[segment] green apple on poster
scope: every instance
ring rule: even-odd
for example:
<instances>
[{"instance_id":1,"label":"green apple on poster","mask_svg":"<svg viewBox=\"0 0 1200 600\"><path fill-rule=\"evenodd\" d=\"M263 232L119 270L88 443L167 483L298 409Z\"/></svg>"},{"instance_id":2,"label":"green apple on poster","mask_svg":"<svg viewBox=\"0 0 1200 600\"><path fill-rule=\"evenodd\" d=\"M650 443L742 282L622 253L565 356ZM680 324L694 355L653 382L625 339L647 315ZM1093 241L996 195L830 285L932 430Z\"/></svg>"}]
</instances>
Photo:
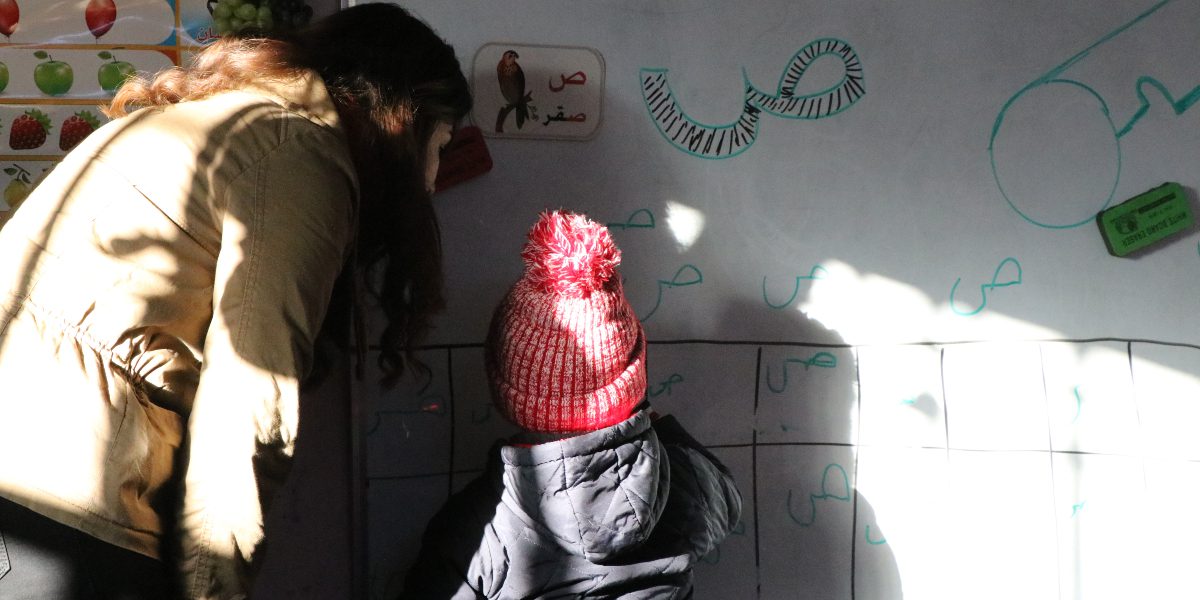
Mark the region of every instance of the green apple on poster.
<instances>
[{"instance_id":1,"label":"green apple on poster","mask_svg":"<svg viewBox=\"0 0 1200 600\"><path fill-rule=\"evenodd\" d=\"M53 96L59 96L68 92L73 83L73 70L69 64L61 61L55 60L47 52L39 50L33 54L38 59L43 61L34 68L34 78L36 86L45 94Z\"/></svg>"},{"instance_id":2,"label":"green apple on poster","mask_svg":"<svg viewBox=\"0 0 1200 600\"><path fill-rule=\"evenodd\" d=\"M112 93L128 78L136 73L135 67L129 62L117 59L110 51L100 51L97 56L106 61L99 67L97 75L99 84L105 92Z\"/></svg>"}]
</instances>

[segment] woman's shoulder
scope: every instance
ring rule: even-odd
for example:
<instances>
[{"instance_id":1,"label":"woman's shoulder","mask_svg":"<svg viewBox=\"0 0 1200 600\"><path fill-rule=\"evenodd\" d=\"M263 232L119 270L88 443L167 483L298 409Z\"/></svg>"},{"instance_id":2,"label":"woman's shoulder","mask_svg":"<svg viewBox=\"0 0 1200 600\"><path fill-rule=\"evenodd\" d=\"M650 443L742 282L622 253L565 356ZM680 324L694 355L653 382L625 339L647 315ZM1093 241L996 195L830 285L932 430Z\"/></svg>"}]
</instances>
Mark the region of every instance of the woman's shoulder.
<instances>
[{"instance_id":1,"label":"woman's shoulder","mask_svg":"<svg viewBox=\"0 0 1200 600\"><path fill-rule=\"evenodd\" d=\"M190 124L190 130L198 135L217 136L221 139L233 137L227 141L255 141L269 145L278 145L296 137L319 138L327 143L340 141L342 133L334 110L332 119L324 118L326 111L303 103L293 102L257 87L250 87L225 91L206 98L184 102L165 108L159 125Z\"/></svg>"},{"instance_id":2,"label":"woman's shoulder","mask_svg":"<svg viewBox=\"0 0 1200 600\"><path fill-rule=\"evenodd\" d=\"M305 71L293 77L258 80L202 99L178 104L180 108L193 112L232 116L248 123L270 122L275 120L302 125L299 130L341 136L341 122L335 103L321 79L315 72ZM306 123L312 127L303 127Z\"/></svg>"},{"instance_id":3,"label":"woman's shoulder","mask_svg":"<svg viewBox=\"0 0 1200 600\"><path fill-rule=\"evenodd\" d=\"M331 103L327 109L289 101L256 87L225 91L205 98L159 107L143 108L106 126L93 146L98 157L124 173L166 177L182 168L189 173L206 173L220 180L235 176L283 148L290 148L290 155L349 174L353 172L352 162Z\"/></svg>"}]
</instances>

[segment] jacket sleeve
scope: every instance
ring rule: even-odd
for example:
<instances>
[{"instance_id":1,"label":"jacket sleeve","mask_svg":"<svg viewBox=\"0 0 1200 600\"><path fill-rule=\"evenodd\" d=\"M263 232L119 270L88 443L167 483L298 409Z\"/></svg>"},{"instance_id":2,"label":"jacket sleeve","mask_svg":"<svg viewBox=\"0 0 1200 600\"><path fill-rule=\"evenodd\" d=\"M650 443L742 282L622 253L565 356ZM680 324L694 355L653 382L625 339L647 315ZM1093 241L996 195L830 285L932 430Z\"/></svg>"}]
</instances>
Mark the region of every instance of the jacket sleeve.
<instances>
[{"instance_id":1,"label":"jacket sleeve","mask_svg":"<svg viewBox=\"0 0 1200 600\"><path fill-rule=\"evenodd\" d=\"M182 546L179 551L186 598L244 598L252 586L252 563L258 562L266 505L286 475L293 451L298 423L298 387L310 363L314 339L323 320L336 278L345 262L353 229L355 183L344 162L327 158L341 143L326 131L293 134L232 180L225 192L221 239L213 285L213 316L203 345L203 365L188 427L184 502L180 523Z\"/></svg>"},{"instance_id":2,"label":"jacket sleeve","mask_svg":"<svg viewBox=\"0 0 1200 600\"><path fill-rule=\"evenodd\" d=\"M729 470L709 451L691 436L673 416L664 416L653 420L653 427L668 456L671 482L666 514L672 516L669 522L660 523L681 538L686 539L696 558L704 556L718 545L734 528L741 517L742 497Z\"/></svg>"}]
</instances>

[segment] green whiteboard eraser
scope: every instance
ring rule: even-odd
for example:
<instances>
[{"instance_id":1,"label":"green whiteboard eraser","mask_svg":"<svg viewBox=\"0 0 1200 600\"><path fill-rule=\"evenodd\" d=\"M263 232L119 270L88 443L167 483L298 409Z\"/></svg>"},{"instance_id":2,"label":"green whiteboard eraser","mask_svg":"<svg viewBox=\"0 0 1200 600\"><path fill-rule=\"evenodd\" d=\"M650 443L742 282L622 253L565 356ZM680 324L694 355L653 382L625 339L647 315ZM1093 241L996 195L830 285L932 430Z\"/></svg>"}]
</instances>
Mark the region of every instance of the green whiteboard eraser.
<instances>
[{"instance_id":1,"label":"green whiteboard eraser","mask_svg":"<svg viewBox=\"0 0 1200 600\"><path fill-rule=\"evenodd\" d=\"M1102 211L1097 216L1097 222L1108 252L1114 256L1121 257L1155 244L1168 237L1192 227L1194 219L1188 200L1183 189L1178 183L1169 182Z\"/></svg>"}]
</instances>

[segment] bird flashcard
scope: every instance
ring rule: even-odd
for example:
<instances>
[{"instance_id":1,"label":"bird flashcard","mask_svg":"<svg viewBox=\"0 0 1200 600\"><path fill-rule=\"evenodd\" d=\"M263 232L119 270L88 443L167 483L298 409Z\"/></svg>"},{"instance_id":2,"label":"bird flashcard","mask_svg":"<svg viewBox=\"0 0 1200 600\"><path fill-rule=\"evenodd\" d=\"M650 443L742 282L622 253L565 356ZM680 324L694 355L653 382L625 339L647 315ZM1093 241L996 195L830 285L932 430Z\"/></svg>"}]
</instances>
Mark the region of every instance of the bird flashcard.
<instances>
[{"instance_id":1,"label":"bird flashcard","mask_svg":"<svg viewBox=\"0 0 1200 600\"><path fill-rule=\"evenodd\" d=\"M604 60L598 52L590 48L503 43L489 43L480 48L475 57L473 67L475 102L472 119L486 137L577 140L590 139L597 131L601 118L604 78Z\"/></svg>"}]
</instances>

